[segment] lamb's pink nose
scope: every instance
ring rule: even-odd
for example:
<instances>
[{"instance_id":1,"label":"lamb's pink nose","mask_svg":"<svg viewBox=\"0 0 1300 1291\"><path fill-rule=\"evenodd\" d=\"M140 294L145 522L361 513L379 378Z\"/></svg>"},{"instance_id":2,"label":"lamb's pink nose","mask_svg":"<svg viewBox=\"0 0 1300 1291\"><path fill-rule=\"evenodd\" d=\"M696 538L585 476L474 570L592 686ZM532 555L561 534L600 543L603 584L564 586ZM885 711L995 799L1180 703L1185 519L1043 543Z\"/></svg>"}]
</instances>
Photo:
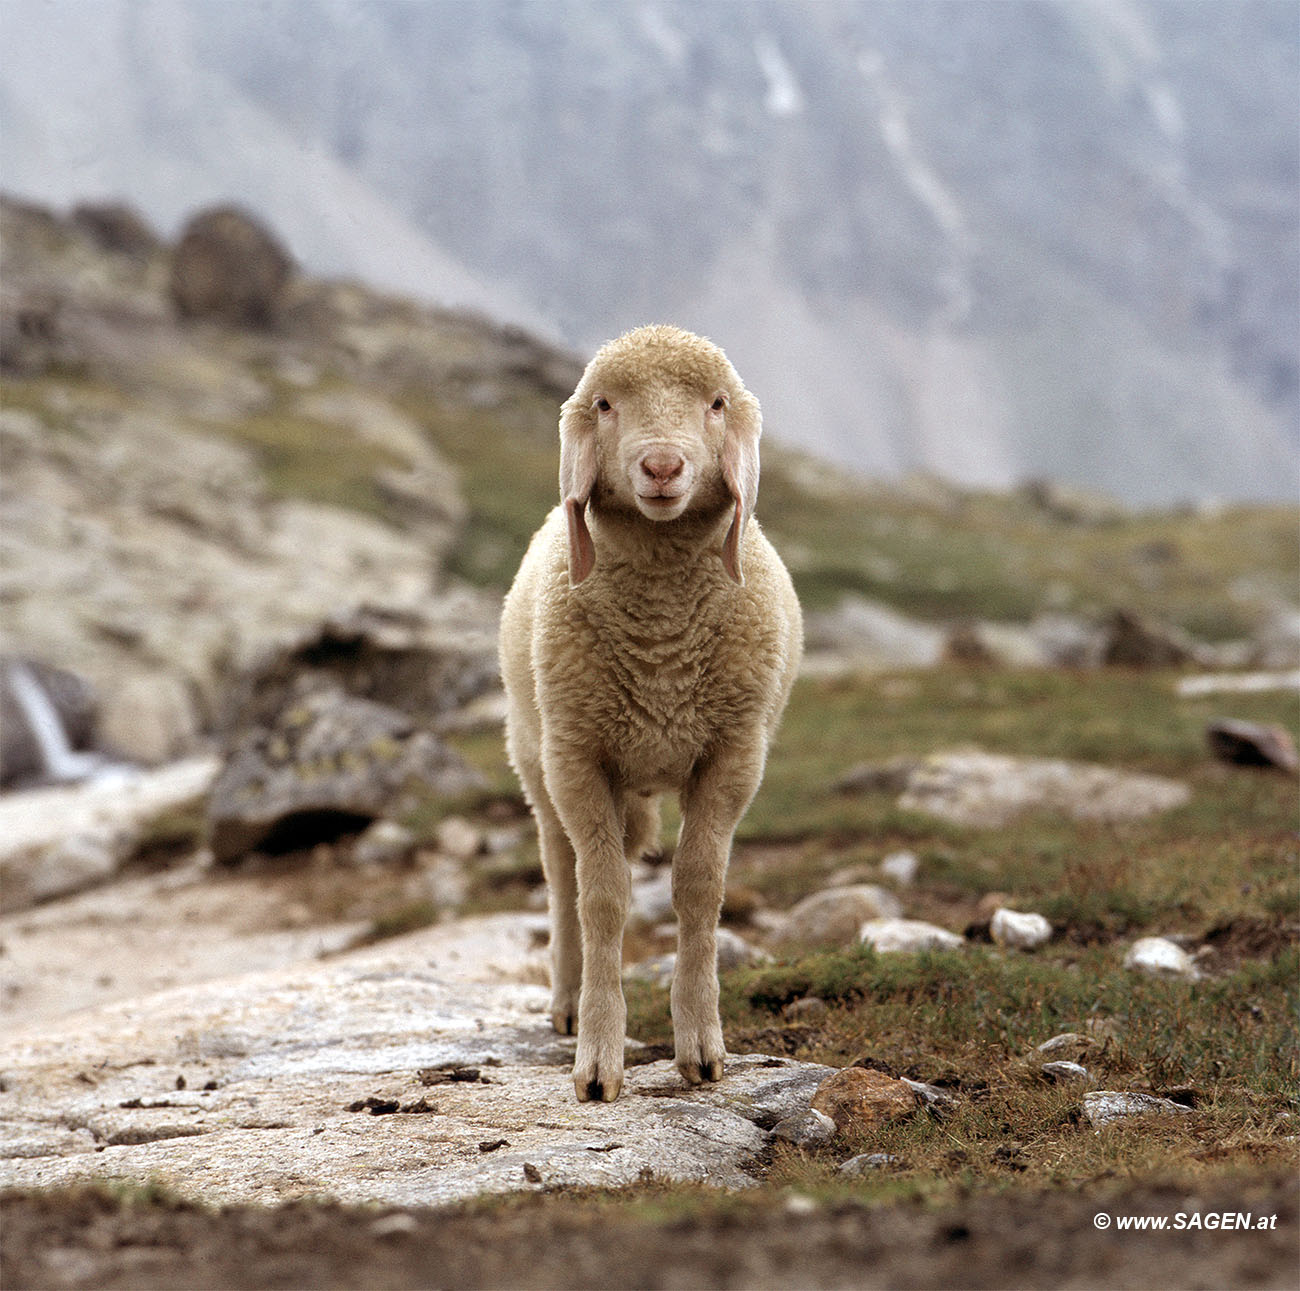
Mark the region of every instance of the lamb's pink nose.
<instances>
[{"instance_id":1,"label":"lamb's pink nose","mask_svg":"<svg viewBox=\"0 0 1300 1291\"><path fill-rule=\"evenodd\" d=\"M667 485L681 475L685 466L685 461L681 454L668 449L655 449L646 453L641 459L640 465L643 473L654 480L660 486Z\"/></svg>"}]
</instances>

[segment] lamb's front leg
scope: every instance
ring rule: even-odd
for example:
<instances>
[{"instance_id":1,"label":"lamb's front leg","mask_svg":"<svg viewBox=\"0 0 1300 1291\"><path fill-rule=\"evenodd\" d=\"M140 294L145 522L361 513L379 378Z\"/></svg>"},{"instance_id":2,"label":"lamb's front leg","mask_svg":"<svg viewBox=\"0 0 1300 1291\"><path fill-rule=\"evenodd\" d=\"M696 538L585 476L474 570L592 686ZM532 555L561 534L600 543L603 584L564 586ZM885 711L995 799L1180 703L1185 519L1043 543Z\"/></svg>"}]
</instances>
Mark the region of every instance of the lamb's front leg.
<instances>
[{"instance_id":1,"label":"lamb's front leg","mask_svg":"<svg viewBox=\"0 0 1300 1291\"><path fill-rule=\"evenodd\" d=\"M622 942L630 895L630 878L624 852L624 824L617 800L602 770L588 758L571 749L562 754L554 752L545 760L547 783L555 807L576 854L577 903L582 945L582 981L578 1004L578 1040L573 1077L578 1101L613 1101L622 1092L626 1007L622 989Z\"/></svg>"},{"instance_id":2,"label":"lamb's front leg","mask_svg":"<svg viewBox=\"0 0 1300 1291\"><path fill-rule=\"evenodd\" d=\"M678 922L678 955L671 993L676 1066L690 1084L722 1079L725 1051L718 1009L716 931L724 895L726 873L734 831L761 781L763 758L761 740L752 748L723 749L697 770L683 796L682 832L672 865L673 903Z\"/></svg>"}]
</instances>

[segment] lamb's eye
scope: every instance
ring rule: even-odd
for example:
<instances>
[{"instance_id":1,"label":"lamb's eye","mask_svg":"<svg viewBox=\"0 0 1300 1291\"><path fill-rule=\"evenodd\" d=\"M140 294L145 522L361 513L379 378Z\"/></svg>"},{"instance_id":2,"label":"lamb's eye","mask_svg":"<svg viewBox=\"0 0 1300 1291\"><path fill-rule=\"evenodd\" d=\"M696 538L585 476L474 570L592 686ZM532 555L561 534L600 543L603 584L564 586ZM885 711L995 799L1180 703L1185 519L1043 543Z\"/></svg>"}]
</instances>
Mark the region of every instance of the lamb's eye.
<instances>
[{"instance_id":1,"label":"lamb's eye","mask_svg":"<svg viewBox=\"0 0 1300 1291\"><path fill-rule=\"evenodd\" d=\"M716 397L711 406L711 410L716 412L724 410L726 402L724 396L720 395Z\"/></svg>"},{"instance_id":2,"label":"lamb's eye","mask_svg":"<svg viewBox=\"0 0 1300 1291\"><path fill-rule=\"evenodd\" d=\"M599 412L608 412L613 408L607 398L600 397L595 400L595 406Z\"/></svg>"}]
</instances>

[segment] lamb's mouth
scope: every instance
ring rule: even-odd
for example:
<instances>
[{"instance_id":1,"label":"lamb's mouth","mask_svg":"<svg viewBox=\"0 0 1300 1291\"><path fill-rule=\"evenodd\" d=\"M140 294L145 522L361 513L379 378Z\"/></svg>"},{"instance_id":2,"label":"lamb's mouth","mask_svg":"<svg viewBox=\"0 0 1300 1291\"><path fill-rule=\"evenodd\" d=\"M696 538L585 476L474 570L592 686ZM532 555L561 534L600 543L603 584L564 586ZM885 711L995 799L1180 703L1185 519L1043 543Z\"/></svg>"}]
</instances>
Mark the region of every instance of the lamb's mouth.
<instances>
[{"instance_id":1,"label":"lamb's mouth","mask_svg":"<svg viewBox=\"0 0 1300 1291\"><path fill-rule=\"evenodd\" d=\"M686 493L673 495L665 494L637 494L636 500L638 506L647 517L655 519L670 519L685 509L688 499Z\"/></svg>"}]
</instances>

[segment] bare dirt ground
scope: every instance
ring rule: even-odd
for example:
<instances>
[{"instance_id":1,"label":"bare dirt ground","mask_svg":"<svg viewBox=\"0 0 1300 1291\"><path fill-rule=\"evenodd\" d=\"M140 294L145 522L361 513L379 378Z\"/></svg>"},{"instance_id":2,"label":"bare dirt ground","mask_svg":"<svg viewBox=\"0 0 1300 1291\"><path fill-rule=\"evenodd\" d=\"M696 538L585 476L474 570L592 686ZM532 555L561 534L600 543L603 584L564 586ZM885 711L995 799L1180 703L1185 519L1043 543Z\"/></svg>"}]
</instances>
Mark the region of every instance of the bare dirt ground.
<instances>
[{"instance_id":1,"label":"bare dirt ground","mask_svg":"<svg viewBox=\"0 0 1300 1291\"><path fill-rule=\"evenodd\" d=\"M572 1196L533 1197L503 1209L381 1210L305 1204L217 1211L166 1201L123 1203L91 1191L6 1197L0 1279L7 1291L93 1288L161 1289L366 1288L809 1288L1294 1288L1299 1250L1297 1180L1278 1176L1232 1185L1219 1181L1202 1190L1145 1185L1089 1194L1017 1193L970 1198L937 1210L907 1203L873 1207L843 1204L807 1210L792 1202L758 1205L701 1199L699 1211L647 1218ZM1120 1231L1117 1221L1126 1215L1167 1217L1165 1232ZM1263 1229L1210 1228L1223 1213ZM1105 1229L1093 1219L1101 1211L1111 1218Z\"/></svg>"}]
</instances>

